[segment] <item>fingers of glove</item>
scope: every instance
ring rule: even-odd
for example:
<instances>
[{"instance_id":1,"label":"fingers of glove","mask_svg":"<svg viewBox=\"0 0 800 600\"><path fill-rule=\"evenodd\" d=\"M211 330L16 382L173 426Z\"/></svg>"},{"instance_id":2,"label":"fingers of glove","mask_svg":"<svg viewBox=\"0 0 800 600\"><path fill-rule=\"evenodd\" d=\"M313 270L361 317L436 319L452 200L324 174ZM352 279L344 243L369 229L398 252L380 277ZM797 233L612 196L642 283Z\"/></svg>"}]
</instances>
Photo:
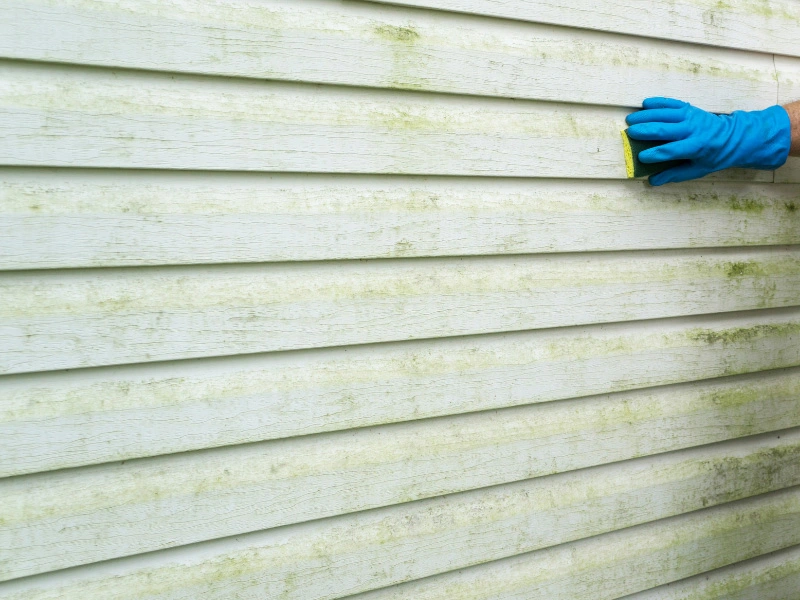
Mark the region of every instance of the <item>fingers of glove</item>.
<instances>
[{"instance_id":1,"label":"fingers of glove","mask_svg":"<svg viewBox=\"0 0 800 600\"><path fill-rule=\"evenodd\" d=\"M650 122L631 126L627 131L628 135L632 138L638 140L663 141L675 141L684 139L688 137L690 133L689 129L685 123L672 123Z\"/></svg>"},{"instance_id":2,"label":"fingers of glove","mask_svg":"<svg viewBox=\"0 0 800 600\"><path fill-rule=\"evenodd\" d=\"M690 160L696 158L701 147L695 139L687 139L669 143L645 150L639 153L638 160L643 163L655 163L674 160Z\"/></svg>"},{"instance_id":3,"label":"fingers of glove","mask_svg":"<svg viewBox=\"0 0 800 600\"><path fill-rule=\"evenodd\" d=\"M677 109L682 108L688 105L688 103L672 98L660 97L651 97L644 100L642 104L644 109Z\"/></svg>"},{"instance_id":4,"label":"fingers of glove","mask_svg":"<svg viewBox=\"0 0 800 600\"><path fill-rule=\"evenodd\" d=\"M654 186L660 186L669 183L675 183L697 179L703 177L710 173L707 169L688 163L689 164L677 166L652 176L649 179L650 184Z\"/></svg>"},{"instance_id":5,"label":"fingers of glove","mask_svg":"<svg viewBox=\"0 0 800 600\"><path fill-rule=\"evenodd\" d=\"M627 125L634 125L651 122L672 123L679 123L686 119L685 111L681 109L672 109L666 108L660 109L644 110L629 114L626 118Z\"/></svg>"}]
</instances>

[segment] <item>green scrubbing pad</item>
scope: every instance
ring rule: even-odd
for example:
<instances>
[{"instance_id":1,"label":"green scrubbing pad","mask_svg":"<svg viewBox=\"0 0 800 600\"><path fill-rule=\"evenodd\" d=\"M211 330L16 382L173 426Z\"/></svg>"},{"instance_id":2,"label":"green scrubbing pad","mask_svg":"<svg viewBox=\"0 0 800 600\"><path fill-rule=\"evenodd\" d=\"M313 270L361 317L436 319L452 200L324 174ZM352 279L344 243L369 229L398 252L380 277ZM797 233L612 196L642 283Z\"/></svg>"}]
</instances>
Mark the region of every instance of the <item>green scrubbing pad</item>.
<instances>
[{"instance_id":1,"label":"green scrubbing pad","mask_svg":"<svg viewBox=\"0 0 800 600\"><path fill-rule=\"evenodd\" d=\"M645 177L659 173L676 166L684 164L688 161L679 160L669 161L649 164L640 162L638 158L639 153L644 150L662 145L669 142L653 141L646 141L636 140L629 137L626 130L622 131L627 174L627 178L634 178Z\"/></svg>"}]
</instances>

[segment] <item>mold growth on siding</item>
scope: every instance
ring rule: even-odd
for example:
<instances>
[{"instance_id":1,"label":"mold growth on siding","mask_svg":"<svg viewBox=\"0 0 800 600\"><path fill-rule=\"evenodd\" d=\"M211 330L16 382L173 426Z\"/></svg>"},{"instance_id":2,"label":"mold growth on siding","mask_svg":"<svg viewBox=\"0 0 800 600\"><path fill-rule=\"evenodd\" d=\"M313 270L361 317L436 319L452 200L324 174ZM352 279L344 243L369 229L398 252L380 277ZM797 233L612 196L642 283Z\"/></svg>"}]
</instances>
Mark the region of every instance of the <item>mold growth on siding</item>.
<instances>
[{"instance_id":1,"label":"mold growth on siding","mask_svg":"<svg viewBox=\"0 0 800 600\"><path fill-rule=\"evenodd\" d=\"M787 2L774 2L770 0L737 0L735 6L729 2L722 0L718 0L715 8L722 10L735 10L738 15L742 13L759 16L769 19L781 19L796 23L800 21L800 10L791 8L791 3Z\"/></svg>"},{"instance_id":2,"label":"mold growth on siding","mask_svg":"<svg viewBox=\"0 0 800 600\"><path fill-rule=\"evenodd\" d=\"M761 265L757 262L753 261L747 262L737 262L727 263L725 271L727 277L732 278L750 276L755 276L764 275L765 273Z\"/></svg>"},{"instance_id":3,"label":"mold growth on siding","mask_svg":"<svg viewBox=\"0 0 800 600\"><path fill-rule=\"evenodd\" d=\"M689 580L698 587L689 591L680 587L681 593L680 600L723 600L731 598L746 597L755 598L754 591L763 589L763 593L769 594L771 585L784 579L798 575L800 571L800 561L795 559L788 562L776 565L773 561L766 569L760 567L754 572L745 569L741 573L737 572L725 573L725 579L717 581L707 582L708 576L704 578L706 582L693 583L699 579ZM746 596L735 595L742 592L747 592ZM769 598L776 598L770 594Z\"/></svg>"},{"instance_id":4,"label":"mold growth on siding","mask_svg":"<svg viewBox=\"0 0 800 600\"><path fill-rule=\"evenodd\" d=\"M145 116L156 121L167 118L187 123L220 120L233 123L272 124L359 128L354 132L362 136L364 126L394 130L416 130L434 133L482 134L495 138L500 135L526 133L537 137L598 138L617 141L619 134L618 111L610 109L555 109L535 102L526 103L528 110L511 101L503 99L487 99L483 107L477 108L471 103L448 97L444 103L416 96L401 96L388 92L332 91L330 97L321 98L311 91L279 86L267 92L249 84L222 94L214 87L193 79L155 80L146 87L91 71L78 77L64 73L45 80L10 80L1 99L10 106L50 113L69 112L74 120L82 115L103 114L105 118ZM118 134L116 139L130 141L132 136Z\"/></svg>"},{"instance_id":5,"label":"mold growth on siding","mask_svg":"<svg viewBox=\"0 0 800 600\"><path fill-rule=\"evenodd\" d=\"M748 343L755 339L771 337L778 337L783 338L791 336L800 335L800 323L785 323L787 324L761 325L745 328L735 328L724 330L717 330L701 328L691 330L685 335L689 340L711 345L718 344L728 345Z\"/></svg>"},{"instance_id":6,"label":"mold growth on siding","mask_svg":"<svg viewBox=\"0 0 800 600\"><path fill-rule=\"evenodd\" d=\"M383 84L390 88L411 90L432 89L441 89L443 82L439 80L441 75L430 78L424 76L428 68L429 53L419 43L423 37L415 25L410 24L402 25L383 23L371 26L371 33L383 42L388 44L392 56L391 70Z\"/></svg>"},{"instance_id":7,"label":"mold growth on siding","mask_svg":"<svg viewBox=\"0 0 800 600\"><path fill-rule=\"evenodd\" d=\"M392 42L398 42L407 44L411 44L417 41L420 37L420 35L413 26L402 27L390 25L382 25L374 28L375 33L382 38Z\"/></svg>"},{"instance_id":8,"label":"mold growth on siding","mask_svg":"<svg viewBox=\"0 0 800 600\"><path fill-rule=\"evenodd\" d=\"M586 39L577 39L573 36L559 35L551 31L531 32L519 30L505 36L492 29L484 30L453 26L436 31L435 39L431 40L430 52L448 51L490 57L493 64L518 71L536 66L557 68L559 64L590 66L638 68L652 71L681 72L706 77L724 77L756 82L771 81L761 70L718 60L706 56L694 58L654 48L608 39L604 35L586 34ZM425 35L415 26L386 23L373 29L379 37L393 44L413 45ZM443 73L437 73L434 83L438 86ZM424 55L418 54L407 58L420 60ZM417 73L424 72L418 68Z\"/></svg>"},{"instance_id":9,"label":"mold growth on siding","mask_svg":"<svg viewBox=\"0 0 800 600\"><path fill-rule=\"evenodd\" d=\"M776 385L747 386L717 390L710 393L680 393L665 402L662 394L643 394L627 398L612 398L567 410L565 405L509 410L490 415L454 417L447 426L416 424L411 431L405 426L390 425L380 428L383 434L380 438L354 436L345 444L339 433L318 439L321 444L293 445L280 441L261 445L259 453L244 453L235 461L226 453L205 452L204 469L196 469L190 455L177 457L171 468L149 467L147 462L132 463L127 472L121 468L98 478L98 485L88 485L86 477L91 477L92 470L83 472L83 483L72 484L69 479L36 491L38 512L29 509L15 520L24 519L30 522L50 518L56 514L69 515L74 511L105 510L124 504L137 504L160 501L168 497L183 497L187 494L205 494L215 490L231 490L269 481L296 480L338 472L356 474L376 465L389 466L392 462L410 468L433 459L481 450L489 457L494 448L525 440L539 439L544 458L558 443L546 438L583 432L588 436L614 430L621 425L656 425L662 418L681 419L698 412L714 413L724 423L727 413L715 407L732 408L751 404L751 413L764 406L763 398L785 396L798 391L796 381ZM738 436L760 433L758 419L748 419L747 412L737 413L731 428ZM562 466L554 456L552 464L545 461L531 469L527 477L537 477L575 468ZM429 489L422 495L411 486L404 497L408 501L461 490L445 482L445 489L432 493ZM653 450L631 450L627 458L645 455ZM675 434L675 426L666 422L663 435ZM681 447L678 440L674 449ZM112 490L108 495L102 489Z\"/></svg>"},{"instance_id":10,"label":"mold growth on siding","mask_svg":"<svg viewBox=\"0 0 800 600\"><path fill-rule=\"evenodd\" d=\"M697 459L660 465L659 470L643 464L609 473L601 470L576 478L561 478L546 486L516 485L479 494L470 493L399 508L322 524L323 529L301 528L288 539L251 538L251 546L222 549L201 554L197 561L169 561L133 567L115 578L77 581L60 590L63 594L80 593L101 597L111 584L116 591L128 590L118 598L167 593L171 589L226 582L247 586L262 586L261 593L292 593L294 586L285 587L286 581L301 576L310 581L338 565L352 564L353 557L368 556L387 567L397 563L393 553L402 552L423 540L450 540L472 531L468 548L473 556L479 546L484 553L488 540L494 553L502 539L487 537L485 532L501 523L510 528L536 514L548 514L554 524L569 521L581 536L590 536L653 519L693 511L709 505L764 493L782 485L793 485L790 470L776 468L777 461L797 462L798 449L767 448L744 456ZM732 530L775 520L797 505L797 501L771 504L751 513L737 512L729 517ZM517 553L543 548L553 541L523 530L516 539ZM654 512L633 498L646 497L670 487L683 489L667 496L666 504ZM681 543L681 535L671 534L670 544ZM585 518L573 523L576 508ZM461 567L473 564L470 559L462 559ZM713 530L719 532L723 523L715 522ZM352 578L354 573L345 567L343 574ZM379 545L388 547L374 555Z\"/></svg>"},{"instance_id":11,"label":"mold growth on siding","mask_svg":"<svg viewBox=\"0 0 800 600\"><path fill-rule=\"evenodd\" d=\"M609 336L596 333L565 335L551 341L523 340L507 341L501 350L491 341L457 348L435 345L426 348L390 352L365 358L319 358L306 367L290 364L280 369L258 370L251 367L214 376L181 376L136 378L133 372L130 380L89 382L70 386L53 383L20 387L18 393L12 392L0 413L0 421L33 420L61 416L164 407L186 404L217 404L248 397L261 397L263 402L273 402L274 395L294 397L303 390L311 390L327 403L341 393L344 402L343 413L348 415L353 409L353 394L363 386L373 387L382 382L402 387L401 381L494 370L554 361L597 359L663 349L690 347L699 344L745 344L754 340L774 340L775 349L787 347L800 332L800 323L784 323L727 329L701 328L666 335L624 334ZM364 401L359 391L359 406ZM787 366L785 360L778 366Z\"/></svg>"},{"instance_id":12,"label":"mold growth on siding","mask_svg":"<svg viewBox=\"0 0 800 600\"><path fill-rule=\"evenodd\" d=\"M762 213L766 207L766 202L750 197L744 196L731 195L728 199L728 205L731 210L756 215Z\"/></svg>"}]
</instances>

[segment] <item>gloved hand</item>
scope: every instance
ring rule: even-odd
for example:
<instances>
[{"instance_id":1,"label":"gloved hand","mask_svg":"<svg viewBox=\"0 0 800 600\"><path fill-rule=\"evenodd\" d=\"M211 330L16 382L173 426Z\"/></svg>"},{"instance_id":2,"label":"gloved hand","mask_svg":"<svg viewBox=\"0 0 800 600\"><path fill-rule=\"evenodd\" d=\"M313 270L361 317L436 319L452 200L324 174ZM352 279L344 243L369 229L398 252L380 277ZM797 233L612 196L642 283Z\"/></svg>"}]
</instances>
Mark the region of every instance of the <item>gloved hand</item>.
<instances>
[{"instance_id":1,"label":"gloved hand","mask_svg":"<svg viewBox=\"0 0 800 600\"><path fill-rule=\"evenodd\" d=\"M643 151L638 155L642 163L655 163L672 160L685 160L689 162L650 177L650 183L655 186L699 178L716 171L734 167L774 170L785 163L791 147L791 123L787 112L782 106L774 106L765 110L749 112L737 111L729 115L721 115L710 113L679 100L664 98L648 98L643 103L644 110L627 115L628 135L636 140L656 140L670 143Z\"/></svg>"}]
</instances>

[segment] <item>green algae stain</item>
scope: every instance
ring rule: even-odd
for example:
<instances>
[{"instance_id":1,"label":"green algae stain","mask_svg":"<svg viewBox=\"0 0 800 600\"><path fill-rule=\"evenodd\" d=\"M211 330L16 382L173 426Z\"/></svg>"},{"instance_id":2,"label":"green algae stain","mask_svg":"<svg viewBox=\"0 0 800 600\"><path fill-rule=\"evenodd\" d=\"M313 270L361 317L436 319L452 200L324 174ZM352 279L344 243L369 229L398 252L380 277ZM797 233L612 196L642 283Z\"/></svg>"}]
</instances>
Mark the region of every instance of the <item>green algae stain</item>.
<instances>
[{"instance_id":1,"label":"green algae stain","mask_svg":"<svg viewBox=\"0 0 800 600\"><path fill-rule=\"evenodd\" d=\"M413 25L403 26L384 24L371 28L371 33L387 43L392 55L392 67L384 83L389 88L410 90L433 89L442 83L433 81L428 77L419 75L428 73L427 66L429 56L420 50L417 43L422 39L422 35Z\"/></svg>"},{"instance_id":2,"label":"green algae stain","mask_svg":"<svg viewBox=\"0 0 800 600\"><path fill-rule=\"evenodd\" d=\"M399 257L409 256L415 254L415 249L414 244L410 241L404 238L396 243L394 247L393 255Z\"/></svg>"},{"instance_id":3,"label":"green algae stain","mask_svg":"<svg viewBox=\"0 0 800 600\"><path fill-rule=\"evenodd\" d=\"M767 0L739 0L734 3L724 0L718 0L707 12L717 13L728 12L726 16L741 17L748 15L762 17L766 19L780 19L795 22L800 21L800 16L797 11L786 2L771 2Z\"/></svg>"},{"instance_id":4,"label":"green algae stain","mask_svg":"<svg viewBox=\"0 0 800 600\"><path fill-rule=\"evenodd\" d=\"M742 387L738 388L717 390L704 396L705 400L710 402L715 406L719 407L732 408L749 405L759 401L763 396L763 389L750 387Z\"/></svg>"},{"instance_id":5,"label":"green algae stain","mask_svg":"<svg viewBox=\"0 0 800 600\"><path fill-rule=\"evenodd\" d=\"M750 198L743 198L733 195L728 200L728 206L731 210L751 214L761 214L765 208L765 204L757 200Z\"/></svg>"},{"instance_id":6,"label":"green algae stain","mask_svg":"<svg viewBox=\"0 0 800 600\"><path fill-rule=\"evenodd\" d=\"M735 593L744 592L750 592L747 597L755 597L751 595L753 590L796 574L800 571L800 564L793 560L785 564L770 566L768 570L756 572L755 574L745 573L720 581L714 582L701 589L691 591L690 595L682 596L682 600L715 600L733 598Z\"/></svg>"},{"instance_id":7,"label":"green algae stain","mask_svg":"<svg viewBox=\"0 0 800 600\"><path fill-rule=\"evenodd\" d=\"M414 27L409 26L405 27L389 25L382 25L374 28L374 33L383 39L393 42L397 42L407 44L412 44L419 40L421 36Z\"/></svg>"},{"instance_id":8,"label":"green algae stain","mask_svg":"<svg viewBox=\"0 0 800 600\"><path fill-rule=\"evenodd\" d=\"M760 264L754 261L750 261L746 262L737 262L727 263L725 267L725 273L728 278L735 278L749 276L765 275L764 271Z\"/></svg>"},{"instance_id":9,"label":"green algae stain","mask_svg":"<svg viewBox=\"0 0 800 600\"><path fill-rule=\"evenodd\" d=\"M711 345L720 343L724 345L744 343L760 338L771 337L781 337L800 333L800 323L787 323L772 325L759 325L752 327L735 328L723 330L697 329L690 330L686 335L692 342L699 342Z\"/></svg>"},{"instance_id":10,"label":"green algae stain","mask_svg":"<svg viewBox=\"0 0 800 600\"><path fill-rule=\"evenodd\" d=\"M795 213L796 212L798 208L796 203L792 201L791 202L787 202L783 204L787 212L791 213Z\"/></svg>"},{"instance_id":11,"label":"green algae stain","mask_svg":"<svg viewBox=\"0 0 800 600\"><path fill-rule=\"evenodd\" d=\"M383 110L374 110L368 115L375 126L392 131L447 131L446 118L440 120L439 115L430 115L424 108L395 106L397 107L387 107Z\"/></svg>"}]
</instances>

